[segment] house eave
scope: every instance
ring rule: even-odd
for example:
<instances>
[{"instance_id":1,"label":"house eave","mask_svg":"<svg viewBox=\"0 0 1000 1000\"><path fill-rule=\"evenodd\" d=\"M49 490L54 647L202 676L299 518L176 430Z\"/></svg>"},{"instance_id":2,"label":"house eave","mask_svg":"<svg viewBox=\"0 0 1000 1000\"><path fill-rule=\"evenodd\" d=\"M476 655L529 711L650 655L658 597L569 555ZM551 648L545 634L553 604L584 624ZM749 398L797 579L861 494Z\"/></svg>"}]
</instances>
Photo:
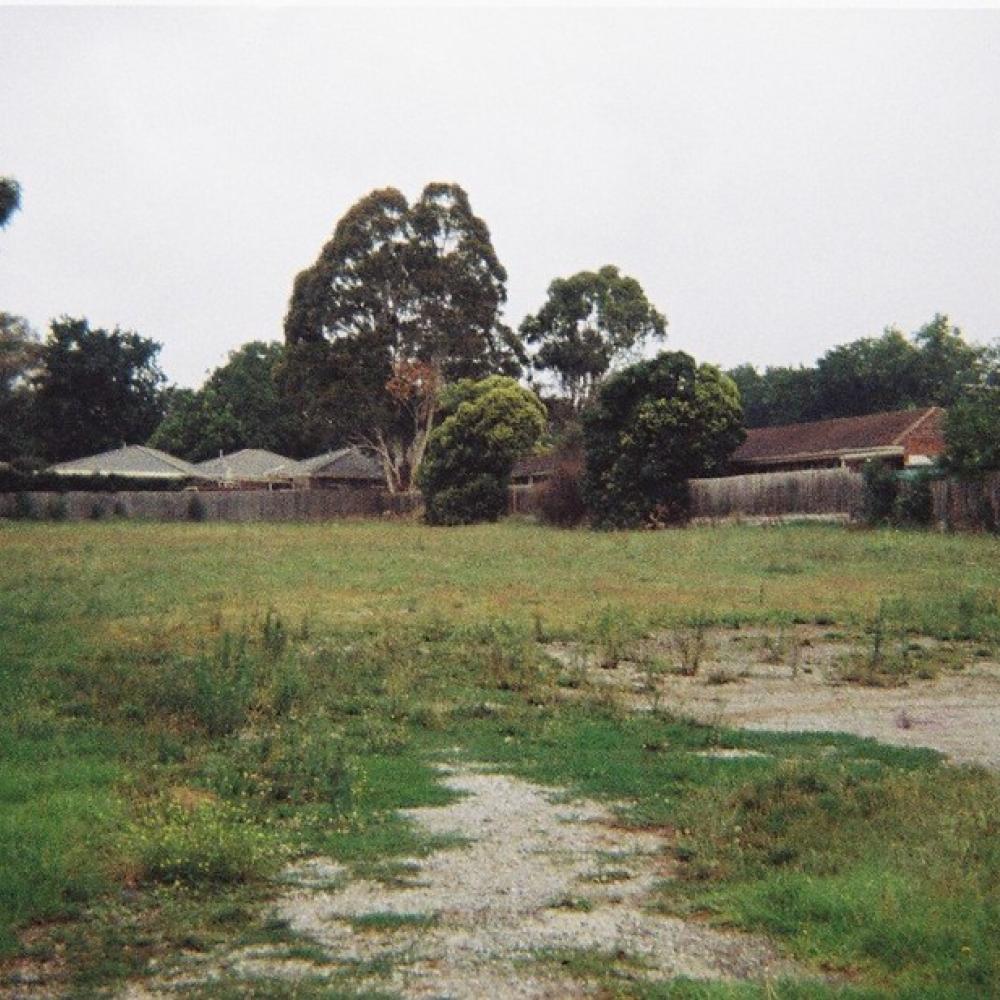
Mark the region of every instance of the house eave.
<instances>
[{"instance_id":1,"label":"house eave","mask_svg":"<svg viewBox=\"0 0 1000 1000\"><path fill-rule=\"evenodd\" d=\"M902 457L904 453L903 445L889 445L858 449L834 449L817 452L804 452L752 458L741 458L737 455L733 459L735 464L746 466L758 466L763 467L796 463L838 460L843 461L857 461L872 458L883 458Z\"/></svg>"}]
</instances>

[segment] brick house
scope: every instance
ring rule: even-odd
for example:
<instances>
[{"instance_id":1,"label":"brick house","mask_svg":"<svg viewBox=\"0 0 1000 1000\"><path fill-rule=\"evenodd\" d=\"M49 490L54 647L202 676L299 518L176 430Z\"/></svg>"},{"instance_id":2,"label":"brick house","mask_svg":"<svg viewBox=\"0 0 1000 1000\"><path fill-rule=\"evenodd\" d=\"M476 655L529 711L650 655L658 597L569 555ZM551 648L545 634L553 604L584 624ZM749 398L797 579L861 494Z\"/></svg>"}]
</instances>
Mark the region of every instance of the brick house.
<instances>
[{"instance_id":1,"label":"brick house","mask_svg":"<svg viewBox=\"0 0 1000 1000\"><path fill-rule=\"evenodd\" d=\"M746 473L839 467L857 470L868 460L877 459L896 469L930 466L944 451L943 419L945 411L939 407L897 411L748 430L746 439L730 459L731 473Z\"/></svg>"}]
</instances>

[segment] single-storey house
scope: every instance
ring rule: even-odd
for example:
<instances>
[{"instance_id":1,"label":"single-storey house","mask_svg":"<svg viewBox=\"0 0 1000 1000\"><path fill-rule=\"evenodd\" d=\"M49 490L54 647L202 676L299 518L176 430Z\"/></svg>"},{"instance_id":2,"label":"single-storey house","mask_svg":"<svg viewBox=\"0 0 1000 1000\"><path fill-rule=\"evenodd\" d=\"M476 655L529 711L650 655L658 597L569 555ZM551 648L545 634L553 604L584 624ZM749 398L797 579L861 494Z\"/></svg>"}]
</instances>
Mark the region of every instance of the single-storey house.
<instances>
[{"instance_id":1,"label":"single-storey house","mask_svg":"<svg viewBox=\"0 0 1000 1000\"><path fill-rule=\"evenodd\" d=\"M203 474L194 465L157 449L139 445L131 445L86 457L53 465L49 471L63 476L94 476L101 475L143 479L183 480L204 478Z\"/></svg>"},{"instance_id":2,"label":"single-storey house","mask_svg":"<svg viewBox=\"0 0 1000 1000\"><path fill-rule=\"evenodd\" d=\"M551 452L548 453L525 456L517 460L512 468L510 480L511 484L517 486L530 486L544 481L552 476L556 462L556 455Z\"/></svg>"},{"instance_id":3,"label":"single-storey house","mask_svg":"<svg viewBox=\"0 0 1000 1000\"><path fill-rule=\"evenodd\" d=\"M228 454L222 454L217 458L197 463L196 467L202 475L227 488L267 488L272 489L291 488L293 479L298 473L298 463L294 460L265 449L247 448Z\"/></svg>"},{"instance_id":4,"label":"single-storey house","mask_svg":"<svg viewBox=\"0 0 1000 1000\"><path fill-rule=\"evenodd\" d=\"M858 470L869 460L880 460L892 468L913 468L931 465L945 450L943 427L944 410L938 406L786 425L749 429L745 442L732 454L729 470L734 473L747 473L840 467Z\"/></svg>"},{"instance_id":5,"label":"single-storey house","mask_svg":"<svg viewBox=\"0 0 1000 1000\"><path fill-rule=\"evenodd\" d=\"M373 457L356 446L342 448L296 462L293 477L295 488L321 488L341 485L364 486L370 487L384 485L385 477L381 464Z\"/></svg>"}]
</instances>

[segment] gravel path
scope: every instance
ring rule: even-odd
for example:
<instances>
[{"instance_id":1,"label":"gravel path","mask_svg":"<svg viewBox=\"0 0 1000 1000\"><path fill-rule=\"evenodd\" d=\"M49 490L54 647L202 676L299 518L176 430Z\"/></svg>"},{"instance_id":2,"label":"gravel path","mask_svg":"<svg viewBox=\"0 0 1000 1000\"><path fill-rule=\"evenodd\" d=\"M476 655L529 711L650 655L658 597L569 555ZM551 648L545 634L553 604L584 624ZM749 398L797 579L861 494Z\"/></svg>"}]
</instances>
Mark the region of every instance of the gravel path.
<instances>
[{"instance_id":1,"label":"gravel path","mask_svg":"<svg viewBox=\"0 0 1000 1000\"><path fill-rule=\"evenodd\" d=\"M464 796L448 806L408 810L407 814L423 832L464 837L468 842L408 863L413 875L402 887L364 880L348 881L346 869L322 859L310 859L285 873L292 887L276 902L274 913L300 937L321 947L330 966L281 958L280 949L259 946L230 954L197 978L297 979L354 962L381 962L384 972L363 984L414 998L449 998L453 1000L571 998L594 992L594 984L573 976L563 963L575 951L607 956L606 969L623 978L668 979L674 977L764 980L797 972L761 939L728 933L649 912L644 908L655 882L669 876L661 836L619 828L607 808L592 801L560 801L560 793L507 776L467 768L448 771L444 783ZM129 1000L155 995L133 989Z\"/></svg>"},{"instance_id":2,"label":"gravel path","mask_svg":"<svg viewBox=\"0 0 1000 1000\"><path fill-rule=\"evenodd\" d=\"M469 838L468 846L438 851L414 865L415 886L392 889L376 882L356 881L337 891L294 890L279 903L278 913L292 928L339 955L360 959L394 958L396 963L389 986L409 997L568 997L580 994L581 986L532 960L545 952L581 949L619 955L636 963L649 978L765 978L788 970L763 941L727 934L647 912L643 906L654 883L669 874L664 868L662 839L654 834L615 829L612 815L596 802L554 802L554 792L505 775L459 770L448 775L446 784L465 796L447 807L409 810L408 816L425 832ZM436 920L427 927L356 933L349 920L374 913L418 915Z\"/></svg>"},{"instance_id":3,"label":"gravel path","mask_svg":"<svg viewBox=\"0 0 1000 1000\"><path fill-rule=\"evenodd\" d=\"M695 677L666 673L656 677L659 706L708 724L774 731L819 731L844 732L904 747L937 749L954 762L1000 768L1000 662L975 655L976 644L947 644L924 640L932 666L939 657L944 665L933 679L910 678L904 686L881 688L837 682L837 664L852 653L865 651L856 643L826 640L823 628L801 626L783 633L786 643L797 645L796 664L768 662L762 655L761 643L776 636L775 630L711 630L708 637L709 652ZM628 706L641 710L652 706L647 679L635 664L625 661L610 671L585 662L588 679L619 690ZM552 644L547 651L566 666L578 665L583 654L573 645ZM670 646L658 650L670 662ZM721 675L728 683L717 683Z\"/></svg>"}]
</instances>

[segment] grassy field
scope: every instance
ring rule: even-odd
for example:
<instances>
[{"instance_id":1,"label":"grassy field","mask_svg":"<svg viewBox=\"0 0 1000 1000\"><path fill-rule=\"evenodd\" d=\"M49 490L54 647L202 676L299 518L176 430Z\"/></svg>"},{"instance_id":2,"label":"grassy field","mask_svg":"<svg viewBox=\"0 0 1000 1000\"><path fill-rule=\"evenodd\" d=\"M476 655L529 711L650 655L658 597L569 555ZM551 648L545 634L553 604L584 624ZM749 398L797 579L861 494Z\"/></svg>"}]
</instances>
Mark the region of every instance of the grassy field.
<instances>
[{"instance_id":1,"label":"grassy field","mask_svg":"<svg viewBox=\"0 0 1000 1000\"><path fill-rule=\"evenodd\" d=\"M329 853L369 876L392 878L393 858L433 848L393 813L397 807L445 800L430 765L443 748L538 780L628 802L629 823L675 828L679 879L664 884L657 906L767 933L816 970L836 970L844 986L782 985L782 996L982 997L1000 991L1000 783L986 772L942 766L934 753L896 750L852 738L738 733L685 723L663 710L638 719L546 658L538 640L557 638L623 648L649 630L712 622L727 624L817 622L860 634L877 620L909 633L968 639L993 650L1000 639L1000 542L995 538L802 526L612 534L554 531L516 522L460 530L371 522L301 525L0 524L0 696L0 950L11 968L29 957L79 996L93 996L174 953L281 934L259 920L271 876L289 857ZM757 996L756 988L698 988L681 983L620 996ZM771 756L724 763L689 753L705 746L764 748Z\"/></svg>"}]
</instances>

